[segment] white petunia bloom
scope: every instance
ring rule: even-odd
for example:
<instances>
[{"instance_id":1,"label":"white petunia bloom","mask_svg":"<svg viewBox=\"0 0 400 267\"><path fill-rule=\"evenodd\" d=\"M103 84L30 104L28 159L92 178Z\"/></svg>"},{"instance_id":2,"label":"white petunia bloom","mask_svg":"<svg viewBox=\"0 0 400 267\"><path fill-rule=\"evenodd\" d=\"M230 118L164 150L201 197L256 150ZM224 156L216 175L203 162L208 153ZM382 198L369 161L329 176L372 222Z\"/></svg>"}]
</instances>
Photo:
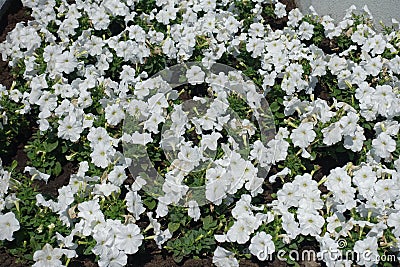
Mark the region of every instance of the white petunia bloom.
<instances>
[{"instance_id":1,"label":"white petunia bloom","mask_svg":"<svg viewBox=\"0 0 400 267\"><path fill-rule=\"evenodd\" d=\"M50 175L43 173L37 170L36 168L32 167L26 166L24 170L25 172L29 172L33 179L42 180L46 182L47 183L50 177Z\"/></svg>"},{"instance_id":2,"label":"white petunia bloom","mask_svg":"<svg viewBox=\"0 0 400 267\"><path fill-rule=\"evenodd\" d=\"M63 120L59 120L58 122L59 124L57 136L64 139L74 142L78 141L83 130L82 125L77 118L77 117L71 114L71 115L66 116Z\"/></svg>"},{"instance_id":3,"label":"white petunia bloom","mask_svg":"<svg viewBox=\"0 0 400 267\"><path fill-rule=\"evenodd\" d=\"M111 104L113 105L108 105L105 109L105 117L107 121L110 125L114 125L114 126L121 122L124 119L125 115L125 114L122 108L117 104Z\"/></svg>"},{"instance_id":4,"label":"white petunia bloom","mask_svg":"<svg viewBox=\"0 0 400 267\"><path fill-rule=\"evenodd\" d=\"M300 147L300 148L304 148L308 147L315 138L316 134L313 129L313 123L309 122L307 122L299 125L299 127L293 130L290 136L294 145Z\"/></svg>"},{"instance_id":5,"label":"white petunia bloom","mask_svg":"<svg viewBox=\"0 0 400 267\"><path fill-rule=\"evenodd\" d=\"M250 243L249 249L251 254L257 256L258 259L262 261L269 260L269 259L275 251L275 246L272 240L272 236L269 234L264 233L266 232L260 232L255 235L251 240L251 245Z\"/></svg>"},{"instance_id":6,"label":"white petunia bloom","mask_svg":"<svg viewBox=\"0 0 400 267\"><path fill-rule=\"evenodd\" d=\"M379 134L377 138L372 141L372 146L374 150L375 153L380 157L385 159L390 157L391 156L391 152L394 152L396 148L396 142L389 135L384 132L383 132Z\"/></svg>"},{"instance_id":7,"label":"white petunia bloom","mask_svg":"<svg viewBox=\"0 0 400 267\"><path fill-rule=\"evenodd\" d=\"M9 212L5 214L0 214L0 240L6 240L11 241L14 239L12 234L20 229L20 225L13 212Z\"/></svg>"},{"instance_id":8,"label":"white petunia bloom","mask_svg":"<svg viewBox=\"0 0 400 267\"><path fill-rule=\"evenodd\" d=\"M204 82L205 74L200 67L196 66L192 66L186 73L186 78L187 78L189 83L193 85L200 84Z\"/></svg>"},{"instance_id":9,"label":"white petunia bloom","mask_svg":"<svg viewBox=\"0 0 400 267\"><path fill-rule=\"evenodd\" d=\"M57 266L63 266L61 261L60 258L65 254L68 258L72 258L76 256L76 255L75 251L64 249L57 248L53 248L50 244L46 244L42 249L42 250L35 251L34 256L33 254L33 259L36 263L31 266L36 267Z\"/></svg>"},{"instance_id":10,"label":"white petunia bloom","mask_svg":"<svg viewBox=\"0 0 400 267\"><path fill-rule=\"evenodd\" d=\"M252 215L248 216L239 217L238 219L228 231L226 235L227 235L228 240L231 242L236 242L239 244L245 244L250 238L250 236L254 231L259 226L257 222L257 218Z\"/></svg>"},{"instance_id":11,"label":"white petunia bloom","mask_svg":"<svg viewBox=\"0 0 400 267\"><path fill-rule=\"evenodd\" d=\"M368 266L374 266L374 265L379 263L379 254L377 250L378 248L378 242L377 237L366 237L365 239L356 241L353 249L355 253L360 256L357 260L357 264Z\"/></svg>"},{"instance_id":12,"label":"white petunia bloom","mask_svg":"<svg viewBox=\"0 0 400 267\"><path fill-rule=\"evenodd\" d=\"M201 214L200 209L197 202L194 200L190 200L188 204L188 216L194 219L194 221L196 221L200 218Z\"/></svg>"},{"instance_id":13,"label":"white petunia bloom","mask_svg":"<svg viewBox=\"0 0 400 267\"><path fill-rule=\"evenodd\" d=\"M129 191L126 195L125 199L126 203L127 209L130 213L132 213L135 219L138 220L140 219L140 214L141 214L146 211L146 210L144 206L140 195L135 191Z\"/></svg>"},{"instance_id":14,"label":"white petunia bloom","mask_svg":"<svg viewBox=\"0 0 400 267\"><path fill-rule=\"evenodd\" d=\"M275 5L275 9L274 12L277 17L278 18L282 18L287 15L286 10L286 5L282 4L281 2L277 2Z\"/></svg>"},{"instance_id":15,"label":"white petunia bloom","mask_svg":"<svg viewBox=\"0 0 400 267\"><path fill-rule=\"evenodd\" d=\"M127 257L126 253L114 247L109 248L107 247L104 252L100 254L100 258L98 262L99 267L105 267L109 266L118 267L126 266L127 262Z\"/></svg>"},{"instance_id":16,"label":"white petunia bloom","mask_svg":"<svg viewBox=\"0 0 400 267\"><path fill-rule=\"evenodd\" d=\"M115 247L123 251L127 254L135 254L138 250L140 245L141 245L144 238L142 234L140 234L140 228L135 224L130 224L126 225L122 225L116 230Z\"/></svg>"},{"instance_id":17,"label":"white petunia bloom","mask_svg":"<svg viewBox=\"0 0 400 267\"><path fill-rule=\"evenodd\" d=\"M214 264L218 267L239 267L239 264L235 257L233 253L219 246L218 246L214 252L213 260L213 264Z\"/></svg>"}]
</instances>

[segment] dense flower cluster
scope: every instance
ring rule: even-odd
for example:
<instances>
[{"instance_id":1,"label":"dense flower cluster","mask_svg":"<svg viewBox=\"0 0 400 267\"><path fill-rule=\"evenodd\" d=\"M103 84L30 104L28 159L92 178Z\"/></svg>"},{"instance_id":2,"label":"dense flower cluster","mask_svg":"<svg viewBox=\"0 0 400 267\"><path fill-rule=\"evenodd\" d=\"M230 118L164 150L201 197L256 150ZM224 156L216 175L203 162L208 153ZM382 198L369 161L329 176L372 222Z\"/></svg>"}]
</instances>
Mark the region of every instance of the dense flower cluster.
<instances>
[{"instance_id":1,"label":"dense flower cluster","mask_svg":"<svg viewBox=\"0 0 400 267\"><path fill-rule=\"evenodd\" d=\"M297 9L289 10L277 0L243 1L190 0L186 1L92 0L60 1L23 0L24 5L32 10L33 21L18 24L0 46L1 55L16 72L16 80L10 88L0 85L2 129L12 128L14 121L26 116L32 117L40 138L48 136L57 140L54 148L33 153L36 157L52 155L58 149L63 159L77 164L67 183L59 188L57 198L37 193L33 201L40 210L48 210L65 230L56 229L47 242L31 254L35 266L60 266L78 255L84 244L88 244L86 253L96 254L99 266L125 266L129 256L138 252L148 240L153 240L159 248L172 249L166 242L176 240L187 232L178 233L174 225L192 220L205 223L205 213L219 223L210 232L214 241L213 263L217 266L239 266L240 248L262 262L277 250L305 238L316 241L322 251L332 251L339 248L338 240L349 240L347 249L365 255L366 250L375 257L357 257L356 264L368 266L379 263L379 255L386 253L398 254L400 246L400 149L398 145L400 106L399 82L400 68L400 39L398 30L376 32L367 8L362 15L354 15L352 6L342 21L335 23L330 16L304 15ZM0 166L0 241L11 242L22 226L21 197L15 166ZM205 106L203 114L189 115L181 101L186 90L174 89L161 77L152 75L164 68L189 61L198 61L198 65L188 66L183 79L191 89L207 84L203 93L215 97L208 104L204 96L194 96L191 101ZM156 162L161 181L142 172L132 172L134 183L127 170L138 161L134 154L121 152L123 144L145 148ZM55 178L55 167L44 164L45 160L30 160L23 170L25 176L47 183ZM263 140L259 120L265 115L257 111L264 96L269 103L278 127L275 135ZM204 187L207 205L203 206L191 194L188 185ZM214 63L223 63L242 70L208 75ZM321 259L329 266L346 265L348 261L322 253ZM288 18L285 26L277 29L266 22L267 12L272 18ZM237 88L239 83L245 99L243 108L238 95L228 95L222 88ZM176 204L183 202L185 213L172 223ZM126 116L133 116L138 123L130 126L131 132L123 131ZM161 150L173 158L168 166L157 152ZM267 178L259 169L275 166ZM248 75L254 83L245 81L241 73ZM146 188L152 188L152 197L146 196ZM189 133L198 141L186 140ZM198 176L190 175L201 167ZM340 162L333 167L328 161ZM240 115L228 113L230 108ZM255 84L263 89L257 92ZM275 189L267 191L267 185Z\"/></svg>"}]
</instances>

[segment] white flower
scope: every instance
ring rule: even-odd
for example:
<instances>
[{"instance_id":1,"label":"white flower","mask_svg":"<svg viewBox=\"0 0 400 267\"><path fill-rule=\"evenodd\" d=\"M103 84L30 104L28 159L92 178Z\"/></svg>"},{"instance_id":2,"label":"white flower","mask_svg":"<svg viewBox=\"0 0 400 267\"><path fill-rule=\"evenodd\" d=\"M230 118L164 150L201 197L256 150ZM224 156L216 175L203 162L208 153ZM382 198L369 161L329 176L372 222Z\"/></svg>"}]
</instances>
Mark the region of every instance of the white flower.
<instances>
[{"instance_id":1,"label":"white flower","mask_svg":"<svg viewBox=\"0 0 400 267\"><path fill-rule=\"evenodd\" d=\"M107 249L101 255L100 253L100 258L98 262L99 266L100 267L105 267L109 266L118 267L126 266L127 262L127 254L114 247L108 248L107 246Z\"/></svg>"},{"instance_id":2,"label":"white flower","mask_svg":"<svg viewBox=\"0 0 400 267\"><path fill-rule=\"evenodd\" d=\"M321 233L323 225L324 225L325 221L323 217L318 214L309 213L309 210L299 209L297 213L298 214L297 216L299 220L301 233L302 235L306 235L317 236Z\"/></svg>"},{"instance_id":3,"label":"white flower","mask_svg":"<svg viewBox=\"0 0 400 267\"><path fill-rule=\"evenodd\" d=\"M334 55L335 56L332 56L327 66L331 70L332 74L337 75L342 71L347 68L347 64L346 59L342 58L338 56Z\"/></svg>"},{"instance_id":4,"label":"white flower","mask_svg":"<svg viewBox=\"0 0 400 267\"><path fill-rule=\"evenodd\" d=\"M240 265L239 264L235 257L233 253L219 246L218 246L214 252L213 260L212 262L218 267L237 267Z\"/></svg>"},{"instance_id":5,"label":"white flower","mask_svg":"<svg viewBox=\"0 0 400 267\"><path fill-rule=\"evenodd\" d=\"M222 136L220 133L216 132L212 132L211 134L202 136L201 145L202 148L205 149L207 148L214 151L217 149L218 139L222 137Z\"/></svg>"},{"instance_id":6,"label":"white flower","mask_svg":"<svg viewBox=\"0 0 400 267\"><path fill-rule=\"evenodd\" d=\"M98 147L101 145L106 146L104 147L109 147L111 139L106 130L107 129L101 128L103 127L93 128L95 127L91 128L88 135L87 136L88 139L91 143L91 147Z\"/></svg>"},{"instance_id":7,"label":"white flower","mask_svg":"<svg viewBox=\"0 0 400 267\"><path fill-rule=\"evenodd\" d=\"M289 238L293 239L297 237L296 236L300 234L301 230L299 227L299 225L296 221L293 214L288 212L285 212L282 216L282 227L286 232Z\"/></svg>"},{"instance_id":8,"label":"white flower","mask_svg":"<svg viewBox=\"0 0 400 267\"><path fill-rule=\"evenodd\" d=\"M299 28L299 32L301 36L301 39L310 40L314 33L313 28L314 30L314 25L311 24L307 22L303 22L300 26Z\"/></svg>"},{"instance_id":9,"label":"white flower","mask_svg":"<svg viewBox=\"0 0 400 267\"><path fill-rule=\"evenodd\" d=\"M192 200L188 202L188 216L194 219L194 221L197 221L200 217L201 216L200 209L197 202L194 200Z\"/></svg>"},{"instance_id":10,"label":"white flower","mask_svg":"<svg viewBox=\"0 0 400 267\"><path fill-rule=\"evenodd\" d=\"M344 137L344 146L346 149L350 149L354 152L362 151L361 150L363 146L363 142L367 139L366 138L363 133L364 131L363 127L357 126L357 129L354 135L355 136L348 136L350 135Z\"/></svg>"},{"instance_id":11,"label":"white flower","mask_svg":"<svg viewBox=\"0 0 400 267\"><path fill-rule=\"evenodd\" d=\"M162 23L166 25L170 23L170 20L175 20L177 11L180 9L176 8L173 7L175 6L171 5L171 4L166 6L161 10L159 12L156 16L157 21Z\"/></svg>"},{"instance_id":12,"label":"white flower","mask_svg":"<svg viewBox=\"0 0 400 267\"><path fill-rule=\"evenodd\" d=\"M256 38L250 38L247 44L246 45L246 49L248 52L252 52L252 57L255 58L261 55L263 51L264 47L264 42L262 39Z\"/></svg>"},{"instance_id":13,"label":"white flower","mask_svg":"<svg viewBox=\"0 0 400 267\"><path fill-rule=\"evenodd\" d=\"M157 93L148 99L147 102L149 111L153 114L155 113L157 114L161 114L163 108L167 108L169 106L166 98L164 94L162 93Z\"/></svg>"},{"instance_id":14,"label":"white flower","mask_svg":"<svg viewBox=\"0 0 400 267\"><path fill-rule=\"evenodd\" d=\"M313 130L313 123L309 122L305 122L307 123L301 123L299 127L293 130L290 136L294 145L294 146L298 146L301 148L305 148L309 146L311 142L315 139L316 135L316 134Z\"/></svg>"},{"instance_id":15,"label":"white flower","mask_svg":"<svg viewBox=\"0 0 400 267\"><path fill-rule=\"evenodd\" d=\"M104 217L104 216L101 210L100 211L100 206L98 203L98 199L94 200L92 200L83 202L78 205L78 217L80 217L88 221L92 221L105 218Z\"/></svg>"},{"instance_id":16,"label":"white flower","mask_svg":"<svg viewBox=\"0 0 400 267\"><path fill-rule=\"evenodd\" d=\"M224 197L226 197L226 190L227 186L226 186L225 182L214 181L207 184L206 185L206 199L212 202L216 205L220 205L221 204Z\"/></svg>"},{"instance_id":17,"label":"white flower","mask_svg":"<svg viewBox=\"0 0 400 267\"><path fill-rule=\"evenodd\" d=\"M93 152L90 154L92 159L92 163L93 163L98 167L105 168L109 165L110 161L107 154L108 151L107 147L106 147L102 145L98 145L98 146L94 148Z\"/></svg>"},{"instance_id":18,"label":"white flower","mask_svg":"<svg viewBox=\"0 0 400 267\"><path fill-rule=\"evenodd\" d=\"M135 219L138 220L140 219L140 214L142 214L146 210L143 205L141 198L141 197L137 192L129 191L126 195L125 199L126 201L127 210L131 213L132 213Z\"/></svg>"},{"instance_id":19,"label":"white flower","mask_svg":"<svg viewBox=\"0 0 400 267\"><path fill-rule=\"evenodd\" d=\"M46 244L43 248L42 250L35 251L34 256L33 254L33 259L35 262L35 264L33 264L33 267L37 267L58 266L63 266L61 261L60 259L63 255L67 255L68 258L72 258L76 255L75 253L68 250L57 248L53 248L50 244Z\"/></svg>"},{"instance_id":20,"label":"white flower","mask_svg":"<svg viewBox=\"0 0 400 267\"><path fill-rule=\"evenodd\" d=\"M356 241L353 249L359 256L359 258L357 258L357 264L362 265L368 266L372 266L379 263L379 255L378 250L377 252L378 246L377 237L366 237L365 239Z\"/></svg>"},{"instance_id":21,"label":"white flower","mask_svg":"<svg viewBox=\"0 0 400 267\"><path fill-rule=\"evenodd\" d=\"M371 196L372 198L373 191L373 187L377 179L376 173L373 170L371 166L365 165L367 166L363 166L358 170L354 171L353 178L353 183L358 186L358 189L363 196L364 194L364 197Z\"/></svg>"},{"instance_id":22,"label":"white flower","mask_svg":"<svg viewBox=\"0 0 400 267\"><path fill-rule=\"evenodd\" d=\"M232 210L232 216L237 219L241 217L246 217L251 216L253 215L251 201L252 199L250 195L245 194L243 195L242 195L239 201L237 201L235 206Z\"/></svg>"},{"instance_id":23,"label":"white flower","mask_svg":"<svg viewBox=\"0 0 400 267\"><path fill-rule=\"evenodd\" d=\"M141 245L144 238L142 234L140 234L140 228L135 224L130 224L126 225L122 225L117 229L115 230L117 231L115 241L115 247L123 251L128 254L135 254L138 250L140 245Z\"/></svg>"},{"instance_id":24,"label":"white flower","mask_svg":"<svg viewBox=\"0 0 400 267\"><path fill-rule=\"evenodd\" d=\"M73 53L69 51L66 51L56 58L56 62L55 69L60 72L64 72L67 74L68 74L74 71L78 64L78 60L76 58L73 54Z\"/></svg>"},{"instance_id":25,"label":"white flower","mask_svg":"<svg viewBox=\"0 0 400 267\"><path fill-rule=\"evenodd\" d=\"M205 74L200 67L196 66L192 66L186 73L186 78L187 78L189 83L193 85L200 84L204 82Z\"/></svg>"},{"instance_id":26,"label":"white flower","mask_svg":"<svg viewBox=\"0 0 400 267\"><path fill-rule=\"evenodd\" d=\"M398 238L400 237L400 212L395 212L397 213L391 213L388 218L387 221L388 226L393 227L395 228L392 231L394 235Z\"/></svg>"},{"instance_id":27,"label":"white flower","mask_svg":"<svg viewBox=\"0 0 400 267\"><path fill-rule=\"evenodd\" d=\"M153 113L147 121L146 121L144 125L144 129L154 133L155 134L159 133L158 126L160 123L165 121L165 119L163 115L157 113Z\"/></svg>"},{"instance_id":28,"label":"white flower","mask_svg":"<svg viewBox=\"0 0 400 267\"><path fill-rule=\"evenodd\" d=\"M133 144L141 145L145 146L148 143L153 141L151 134L147 133L140 133L137 131L136 131L130 135L127 134L123 137L125 142Z\"/></svg>"},{"instance_id":29,"label":"white flower","mask_svg":"<svg viewBox=\"0 0 400 267\"><path fill-rule=\"evenodd\" d=\"M274 12L277 17L278 18L282 18L287 15L286 10L286 5L282 4L281 2L277 2L275 5L275 9Z\"/></svg>"},{"instance_id":30,"label":"white flower","mask_svg":"<svg viewBox=\"0 0 400 267\"><path fill-rule=\"evenodd\" d=\"M358 115L357 114L353 112L349 112L348 114L340 119L339 122L343 130L342 133L344 135L348 135L353 136L357 128L357 123L359 119Z\"/></svg>"},{"instance_id":31,"label":"white flower","mask_svg":"<svg viewBox=\"0 0 400 267\"><path fill-rule=\"evenodd\" d=\"M125 167L123 166L114 166L114 168L108 175L108 180L112 183L117 186L121 186L126 179L127 177L125 171Z\"/></svg>"},{"instance_id":32,"label":"white flower","mask_svg":"<svg viewBox=\"0 0 400 267\"><path fill-rule=\"evenodd\" d=\"M251 215L249 216L245 216L238 218L238 219L228 231L227 234L227 238L232 242L236 242L239 244L245 244L250 238L250 234L253 233L256 227L256 221L257 221L256 217L255 217Z\"/></svg>"},{"instance_id":33,"label":"white flower","mask_svg":"<svg viewBox=\"0 0 400 267\"><path fill-rule=\"evenodd\" d=\"M50 177L50 175L43 173L37 170L36 168L32 167L26 166L24 170L25 172L29 172L33 179L42 180L46 182L47 183Z\"/></svg>"},{"instance_id":34,"label":"white flower","mask_svg":"<svg viewBox=\"0 0 400 267\"><path fill-rule=\"evenodd\" d=\"M253 23L250 25L249 34L250 35L254 37L263 37L265 33L265 29L263 24L261 23Z\"/></svg>"},{"instance_id":35,"label":"white flower","mask_svg":"<svg viewBox=\"0 0 400 267\"><path fill-rule=\"evenodd\" d=\"M336 233L336 228L341 227L345 226L344 225L345 218L344 217L341 213L334 213L334 214L326 219L327 223L327 231L331 233Z\"/></svg>"},{"instance_id":36,"label":"white flower","mask_svg":"<svg viewBox=\"0 0 400 267\"><path fill-rule=\"evenodd\" d=\"M325 183L326 187L327 185L328 190L335 191L340 185L351 187L351 178L347 173L344 168L342 168L338 167L330 171L330 173L327 177L327 181Z\"/></svg>"},{"instance_id":37,"label":"white flower","mask_svg":"<svg viewBox=\"0 0 400 267\"><path fill-rule=\"evenodd\" d=\"M251 243L249 247L250 253L258 257L257 258L262 261L267 260L268 260L271 255L275 252L275 246L272 240L272 236L269 234L264 233L266 232L259 232L251 239Z\"/></svg>"},{"instance_id":38,"label":"white flower","mask_svg":"<svg viewBox=\"0 0 400 267\"><path fill-rule=\"evenodd\" d=\"M365 62L365 64L364 69L368 75L377 76L381 70L383 65L382 59L381 56L376 56L378 57L370 58Z\"/></svg>"},{"instance_id":39,"label":"white flower","mask_svg":"<svg viewBox=\"0 0 400 267\"><path fill-rule=\"evenodd\" d=\"M114 126L121 122L122 118L123 120L125 116L124 112L120 106L121 105L115 104L111 105L108 105L105 109L105 117L107 121L110 125L114 125Z\"/></svg>"},{"instance_id":40,"label":"white flower","mask_svg":"<svg viewBox=\"0 0 400 267\"><path fill-rule=\"evenodd\" d=\"M8 212L8 213L0 215L0 240L6 240L11 241L14 239L12 234L20 229L20 225L13 212Z\"/></svg>"},{"instance_id":41,"label":"white flower","mask_svg":"<svg viewBox=\"0 0 400 267\"><path fill-rule=\"evenodd\" d=\"M285 140L276 138L268 142L268 147L266 150L266 156L262 162L261 160L261 166L263 167L270 163L274 164L277 162L285 160L288 154L289 143Z\"/></svg>"},{"instance_id":42,"label":"white flower","mask_svg":"<svg viewBox=\"0 0 400 267\"><path fill-rule=\"evenodd\" d=\"M121 189L117 186L113 184L105 182L102 183L94 185L93 194L100 195L108 197L109 196L114 192L119 192L120 190Z\"/></svg>"},{"instance_id":43,"label":"white flower","mask_svg":"<svg viewBox=\"0 0 400 267\"><path fill-rule=\"evenodd\" d=\"M389 135L384 132L381 132L378 137L372 141L372 146L376 154L380 157L385 159L390 157L391 156L391 152L394 152L396 148L396 142Z\"/></svg>"},{"instance_id":44,"label":"white flower","mask_svg":"<svg viewBox=\"0 0 400 267\"><path fill-rule=\"evenodd\" d=\"M77 116L71 115L67 115L63 120L59 120L58 122L59 124L57 136L64 139L74 142L78 141L83 130L82 125L76 117Z\"/></svg>"},{"instance_id":45,"label":"white flower","mask_svg":"<svg viewBox=\"0 0 400 267\"><path fill-rule=\"evenodd\" d=\"M297 204L301 197L299 190L299 186L297 184L291 183L285 183L282 188L277 193L278 200L283 204L288 206L289 207L293 205L297 205Z\"/></svg>"}]
</instances>

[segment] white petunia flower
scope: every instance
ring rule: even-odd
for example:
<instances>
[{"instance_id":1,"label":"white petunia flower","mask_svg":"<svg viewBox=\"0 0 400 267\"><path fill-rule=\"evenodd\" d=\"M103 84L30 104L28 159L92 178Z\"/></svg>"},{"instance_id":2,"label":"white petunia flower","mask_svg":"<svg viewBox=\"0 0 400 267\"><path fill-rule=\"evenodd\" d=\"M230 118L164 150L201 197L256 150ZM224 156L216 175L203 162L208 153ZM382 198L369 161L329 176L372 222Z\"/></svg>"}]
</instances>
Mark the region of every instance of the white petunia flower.
<instances>
[{"instance_id":1,"label":"white petunia flower","mask_svg":"<svg viewBox=\"0 0 400 267\"><path fill-rule=\"evenodd\" d=\"M0 214L0 240L6 240L11 241L14 239L12 234L20 229L20 225L13 212L9 212L5 214Z\"/></svg>"},{"instance_id":2,"label":"white petunia flower","mask_svg":"<svg viewBox=\"0 0 400 267\"><path fill-rule=\"evenodd\" d=\"M259 232L261 233L257 233L251 240L251 243L249 247L250 253L256 256L259 260L264 261L269 259L275 251L275 246L272 240L272 236L269 234L264 233L266 232Z\"/></svg>"},{"instance_id":3,"label":"white petunia flower","mask_svg":"<svg viewBox=\"0 0 400 267\"><path fill-rule=\"evenodd\" d=\"M193 85L200 84L204 82L205 74L200 67L196 66L192 66L186 73L186 78L187 78L189 83Z\"/></svg>"},{"instance_id":4,"label":"white petunia flower","mask_svg":"<svg viewBox=\"0 0 400 267\"><path fill-rule=\"evenodd\" d=\"M107 247L104 252L100 254L100 258L98 262L99 267L105 267L109 266L118 267L126 266L127 262L127 257L126 253L114 247L109 248Z\"/></svg>"},{"instance_id":5,"label":"white petunia flower","mask_svg":"<svg viewBox=\"0 0 400 267\"><path fill-rule=\"evenodd\" d=\"M277 17L278 18L282 18L287 15L286 10L286 5L282 4L281 2L277 2L275 5L275 9L274 12Z\"/></svg>"},{"instance_id":6,"label":"white petunia flower","mask_svg":"<svg viewBox=\"0 0 400 267\"><path fill-rule=\"evenodd\" d=\"M126 225L122 225L116 230L115 247L123 251L127 254L135 254L138 250L143 241L144 237L143 236L140 232L140 228L135 224L130 224Z\"/></svg>"},{"instance_id":7,"label":"white petunia flower","mask_svg":"<svg viewBox=\"0 0 400 267\"><path fill-rule=\"evenodd\" d=\"M33 259L36 263L31 266L36 267L58 266L63 266L61 261L60 258L64 255L65 255L69 258L75 257L76 255L75 251L57 248L53 248L50 244L46 244L42 249L42 250L35 251L34 256L33 254Z\"/></svg>"},{"instance_id":8,"label":"white petunia flower","mask_svg":"<svg viewBox=\"0 0 400 267\"><path fill-rule=\"evenodd\" d=\"M218 246L214 252L213 260L213 264L214 264L218 267L239 267L239 264L235 257L233 253L219 246Z\"/></svg>"},{"instance_id":9,"label":"white petunia flower","mask_svg":"<svg viewBox=\"0 0 400 267\"><path fill-rule=\"evenodd\" d=\"M196 201L194 200L190 200L188 204L188 216L194 219L194 221L197 221L200 217L201 216L200 209Z\"/></svg>"},{"instance_id":10,"label":"white petunia flower","mask_svg":"<svg viewBox=\"0 0 400 267\"><path fill-rule=\"evenodd\" d=\"M309 146L311 142L315 139L316 135L316 134L313 129L313 123L309 122L305 122L307 123L301 123L299 127L293 130L290 136L295 147L296 146L297 146L301 148L305 148Z\"/></svg>"},{"instance_id":11,"label":"white petunia flower","mask_svg":"<svg viewBox=\"0 0 400 267\"><path fill-rule=\"evenodd\" d=\"M29 172L29 174L34 178L32 179L42 180L46 182L47 183L50 177L50 175L43 173L37 170L36 168L32 167L26 166L24 170L25 172Z\"/></svg>"},{"instance_id":12,"label":"white petunia flower","mask_svg":"<svg viewBox=\"0 0 400 267\"><path fill-rule=\"evenodd\" d=\"M141 214L146 211L146 210L143 204L141 197L138 193L139 192L129 191L126 195L125 199L126 201L127 210L131 213L132 213L135 219L138 220L140 219L140 214Z\"/></svg>"},{"instance_id":13,"label":"white petunia flower","mask_svg":"<svg viewBox=\"0 0 400 267\"><path fill-rule=\"evenodd\" d=\"M374 150L375 153L380 157L385 159L390 157L391 156L391 152L394 152L396 148L396 142L389 135L384 132L381 132L378 137L372 141L372 146Z\"/></svg>"}]
</instances>

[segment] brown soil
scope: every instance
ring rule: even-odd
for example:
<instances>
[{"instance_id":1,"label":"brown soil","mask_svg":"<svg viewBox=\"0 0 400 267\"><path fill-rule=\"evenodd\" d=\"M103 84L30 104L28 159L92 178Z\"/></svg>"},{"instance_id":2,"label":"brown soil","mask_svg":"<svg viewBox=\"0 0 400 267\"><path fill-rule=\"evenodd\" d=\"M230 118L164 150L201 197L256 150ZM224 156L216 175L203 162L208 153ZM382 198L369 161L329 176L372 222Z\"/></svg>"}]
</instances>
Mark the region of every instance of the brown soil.
<instances>
[{"instance_id":1,"label":"brown soil","mask_svg":"<svg viewBox=\"0 0 400 267\"><path fill-rule=\"evenodd\" d=\"M17 263L17 259L9 254L9 252L8 254L4 248L0 248L0 267L25 267L23 264Z\"/></svg>"},{"instance_id":2,"label":"brown soil","mask_svg":"<svg viewBox=\"0 0 400 267\"><path fill-rule=\"evenodd\" d=\"M71 174L76 173L77 169L76 171L72 163L68 162L67 164L63 166L63 170L60 175L53 179L49 179L48 183L47 184L43 181L35 180L33 184L33 185L37 187L40 192L51 197L57 197L58 195L58 189L65 185L68 185L70 176Z\"/></svg>"}]
</instances>

